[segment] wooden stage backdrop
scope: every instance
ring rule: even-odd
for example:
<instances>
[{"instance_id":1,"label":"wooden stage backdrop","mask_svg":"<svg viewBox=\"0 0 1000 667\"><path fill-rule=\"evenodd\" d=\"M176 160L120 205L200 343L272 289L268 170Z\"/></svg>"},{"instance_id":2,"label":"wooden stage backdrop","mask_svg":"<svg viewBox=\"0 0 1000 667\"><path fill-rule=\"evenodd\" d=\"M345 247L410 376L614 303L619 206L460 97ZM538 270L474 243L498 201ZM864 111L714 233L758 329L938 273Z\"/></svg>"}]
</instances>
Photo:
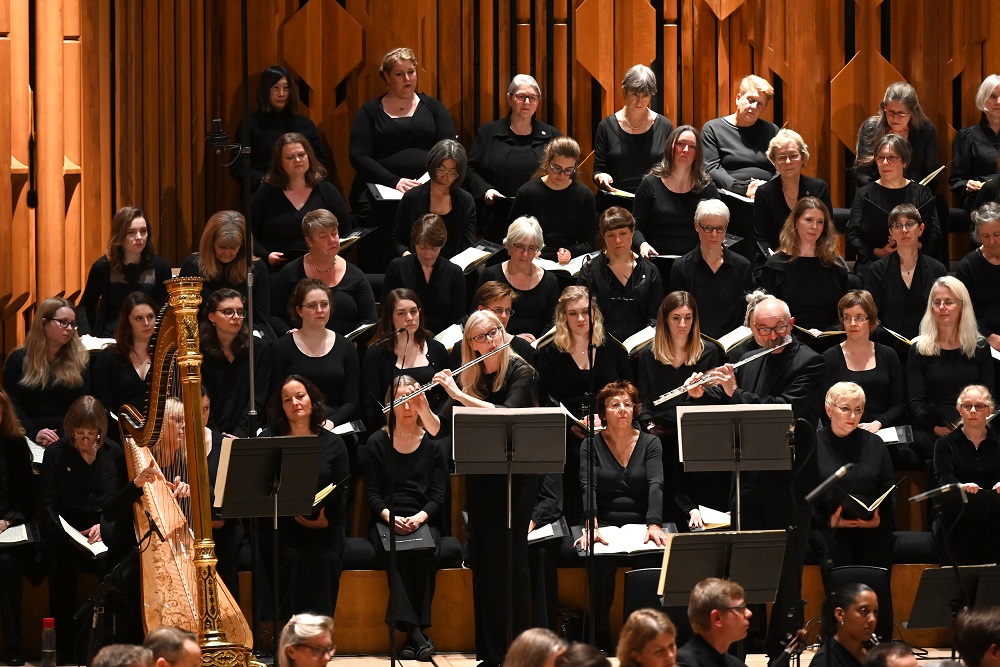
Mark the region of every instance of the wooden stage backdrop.
<instances>
[{"instance_id":1,"label":"wooden stage backdrop","mask_svg":"<svg viewBox=\"0 0 1000 667\"><path fill-rule=\"evenodd\" d=\"M989 38L988 27L1000 21L1000 7L988 0L500 0L251 0L249 24L251 87L262 69L277 62L295 74L303 92L300 109L317 123L335 161L334 181L346 187L353 176L347 157L351 120L363 102L385 90L376 72L382 53L400 44L413 47L420 61L420 89L439 98L451 111L463 143L469 145L478 126L506 112L504 93L513 73L530 72L542 83L544 96L538 115L579 140L588 154L597 122L622 104L619 82L626 69L636 63L651 64L661 83L653 105L677 123L701 124L733 110L736 88L743 74L754 72L774 82L779 93L765 115L802 133L814 156L806 171L831 181L835 205L846 206L847 177L857 126L875 110L887 84L901 78L913 83L938 130L942 160L948 160L955 129L979 120L973 97L982 78L1000 66L1000 38ZM0 0L0 78L9 88L8 104L0 102L0 153L10 150L10 162L0 160L0 245L8 254L0 275L3 346L7 351L19 342L36 301L58 293L74 299L82 289L89 266L104 250L114 209L128 203L146 210L158 251L176 266L196 243L206 218L215 210L238 206L237 186L204 140L215 117L232 133L241 113L240 3L236 0ZM37 209L28 208L29 166L33 162L39 201ZM34 159L28 153L32 127L37 137Z\"/></svg>"}]
</instances>

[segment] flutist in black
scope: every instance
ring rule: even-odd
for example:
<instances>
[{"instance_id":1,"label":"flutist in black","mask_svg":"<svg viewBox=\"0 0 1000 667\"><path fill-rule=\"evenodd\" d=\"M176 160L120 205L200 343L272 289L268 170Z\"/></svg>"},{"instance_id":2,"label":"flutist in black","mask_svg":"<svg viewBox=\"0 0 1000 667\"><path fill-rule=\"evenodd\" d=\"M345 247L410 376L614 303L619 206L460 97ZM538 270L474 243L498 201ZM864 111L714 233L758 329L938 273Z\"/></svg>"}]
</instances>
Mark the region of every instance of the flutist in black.
<instances>
[{"instance_id":1,"label":"flutist in black","mask_svg":"<svg viewBox=\"0 0 1000 667\"><path fill-rule=\"evenodd\" d=\"M473 570L473 586L477 657L487 667L499 667L506 653L507 565L507 485L505 475L479 475L469 485L468 495L469 525L469 556ZM434 378L450 396L441 413L442 423L451 424L451 409L456 405L482 409L535 407L537 403L534 369L507 347L466 370L456 379L449 370L437 373ZM512 517L513 623L512 632L514 637L527 627L530 579L527 562L527 532L538 491L537 475L513 475L511 501ZM490 309L471 313L465 325L463 344L463 362L467 363L500 347L506 333L496 315Z\"/></svg>"}]
</instances>

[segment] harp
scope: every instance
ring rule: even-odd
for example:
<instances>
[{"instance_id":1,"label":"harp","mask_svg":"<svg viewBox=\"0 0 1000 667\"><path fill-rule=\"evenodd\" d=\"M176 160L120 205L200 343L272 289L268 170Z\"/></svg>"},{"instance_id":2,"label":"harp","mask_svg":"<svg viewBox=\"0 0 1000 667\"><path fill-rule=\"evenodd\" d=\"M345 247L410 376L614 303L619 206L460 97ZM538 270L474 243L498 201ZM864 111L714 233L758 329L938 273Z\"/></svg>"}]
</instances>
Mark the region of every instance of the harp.
<instances>
[{"instance_id":1,"label":"harp","mask_svg":"<svg viewBox=\"0 0 1000 667\"><path fill-rule=\"evenodd\" d=\"M163 480L145 485L142 497L134 505L136 528L141 535L148 531L151 516L165 537L163 542L154 535L140 557L143 623L146 633L164 625L173 625L196 633L203 653L202 664L223 667L249 667L256 664L252 656L252 634L239 607L216 573L215 545L212 536L208 469L201 406L201 360L197 317L201 296L201 278L178 278L165 281L169 299L158 314L152 348L152 366L149 372L150 391L145 415L130 404L122 407L118 420L131 479L154 460L153 445L162 439L168 394L180 392L185 425L182 449L186 454L188 482L191 488L190 498L181 504L173 497L171 489ZM160 461L155 464L163 469L169 463Z\"/></svg>"}]
</instances>

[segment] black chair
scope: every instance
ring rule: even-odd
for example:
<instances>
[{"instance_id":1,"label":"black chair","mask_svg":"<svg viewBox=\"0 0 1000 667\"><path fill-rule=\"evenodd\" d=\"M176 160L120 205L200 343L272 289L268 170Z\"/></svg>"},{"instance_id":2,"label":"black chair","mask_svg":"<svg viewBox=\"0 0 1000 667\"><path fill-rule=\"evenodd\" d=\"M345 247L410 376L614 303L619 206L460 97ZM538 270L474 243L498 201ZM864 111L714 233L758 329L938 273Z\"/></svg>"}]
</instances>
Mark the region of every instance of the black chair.
<instances>
[{"instance_id":1,"label":"black chair","mask_svg":"<svg viewBox=\"0 0 1000 667\"><path fill-rule=\"evenodd\" d=\"M623 622L627 620L630 614L638 609L647 608L659 609L665 612L677 628L676 643L678 647L689 641L693 634L687 614L687 606L675 606L665 607L661 605L657 591L661 568L642 568L626 572L624 578Z\"/></svg>"},{"instance_id":2,"label":"black chair","mask_svg":"<svg viewBox=\"0 0 1000 667\"><path fill-rule=\"evenodd\" d=\"M890 582L890 573L886 568L860 565L835 567L830 572L828 584L829 588L828 595L845 585L853 583L861 583L870 587L876 594L879 604L879 614L875 632L880 641L892 641L894 626L892 600Z\"/></svg>"}]
</instances>

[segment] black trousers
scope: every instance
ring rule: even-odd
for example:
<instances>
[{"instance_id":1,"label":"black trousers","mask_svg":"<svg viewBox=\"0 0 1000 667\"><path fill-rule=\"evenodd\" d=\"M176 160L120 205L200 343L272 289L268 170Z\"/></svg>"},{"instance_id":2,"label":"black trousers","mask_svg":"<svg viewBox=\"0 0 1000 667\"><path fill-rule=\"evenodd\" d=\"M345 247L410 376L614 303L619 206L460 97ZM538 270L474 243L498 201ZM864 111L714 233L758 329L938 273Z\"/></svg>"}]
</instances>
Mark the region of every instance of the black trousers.
<instances>
[{"instance_id":1,"label":"black trousers","mask_svg":"<svg viewBox=\"0 0 1000 667\"><path fill-rule=\"evenodd\" d=\"M430 529L437 545L435 549L397 551L395 576L389 570L389 554L383 547L377 528L373 526L370 531L369 537L386 572L389 585L394 586L391 607L387 607L385 621L388 625L391 620L391 612L394 611L395 625L397 629L408 631L415 626L424 629L431 626L431 612L436 583L436 578L440 563L440 550L441 538L440 531L432 526Z\"/></svg>"},{"instance_id":2,"label":"black trousers","mask_svg":"<svg viewBox=\"0 0 1000 667\"><path fill-rule=\"evenodd\" d=\"M556 626L558 610L558 559L560 547L562 540L548 540L527 546L528 551L532 596L532 626L555 630Z\"/></svg>"},{"instance_id":3,"label":"black trousers","mask_svg":"<svg viewBox=\"0 0 1000 667\"><path fill-rule=\"evenodd\" d=\"M615 646L610 637L610 610L614 599L616 587L616 576L618 567L628 567L633 569L659 567L662 562L662 550L653 553L633 556L598 556L594 558L594 566L596 570L596 586L592 594L594 599L595 617L595 641L597 648L614 652Z\"/></svg>"},{"instance_id":4,"label":"black trousers","mask_svg":"<svg viewBox=\"0 0 1000 667\"><path fill-rule=\"evenodd\" d=\"M3 634L8 654L21 653L22 633L21 622L22 576L25 564L32 554L31 545L7 548L0 551L0 621L2 625Z\"/></svg>"},{"instance_id":5,"label":"black trousers","mask_svg":"<svg viewBox=\"0 0 1000 667\"><path fill-rule=\"evenodd\" d=\"M49 606L50 612L55 621L57 633L57 652L64 659L76 659L77 640L80 630L90 622L90 617L85 618L80 624L74 623L73 616L77 609L77 583L80 575L84 573L94 573L102 578L107 572L109 557L96 560L91 557L62 533L56 533L46 537L43 543L43 552L49 584Z\"/></svg>"},{"instance_id":6,"label":"black trousers","mask_svg":"<svg viewBox=\"0 0 1000 667\"><path fill-rule=\"evenodd\" d=\"M332 529L332 539L327 535L302 535L303 531L287 530L283 525L279 530L279 553L278 574L280 599L279 608L280 617L274 627L281 627L292 615L303 612L334 616L339 590L339 581L343 566L343 554L346 542L344 527L336 524ZM262 553L262 559L269 573L273 573L271 529L262 530L259 542ZM268 595L258 597L262 618L269 619L273 614L269 588Z\"/></svg>"}]
</instances>

